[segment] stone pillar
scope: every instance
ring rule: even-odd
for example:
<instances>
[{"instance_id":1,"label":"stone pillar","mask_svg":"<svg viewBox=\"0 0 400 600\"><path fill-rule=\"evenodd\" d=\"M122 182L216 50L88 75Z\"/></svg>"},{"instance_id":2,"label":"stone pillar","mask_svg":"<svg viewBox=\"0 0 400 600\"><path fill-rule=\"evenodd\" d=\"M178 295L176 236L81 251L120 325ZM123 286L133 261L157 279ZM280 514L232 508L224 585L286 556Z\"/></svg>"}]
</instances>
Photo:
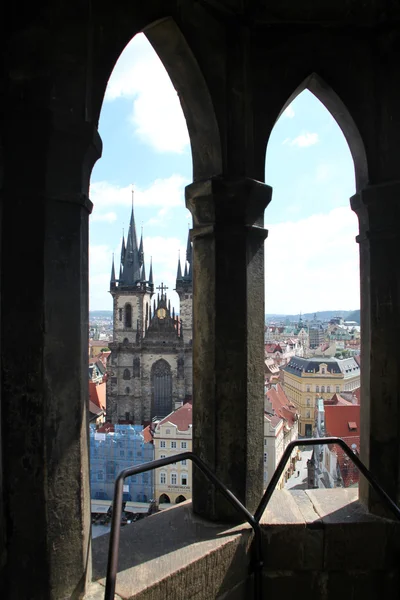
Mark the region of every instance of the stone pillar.
<instances>
[{"instance_id":1,"label":"stone pillar","mask_svg":"<svg viewBox=\"0 0 400 600\"><path fill-rule=\"evenodd\" d=\"M3 449L6 457L4 489L7 539L6 578L2 588L6 597L51 600L81 597L91 573L89 464L88 455L88 220L92 205L87 196L89 178L94 159L99 156L101 144L96 132L87 124L80 129L70 124L55 128L51 114L26 115L22 112L11 116L5 144L6 156L3 193L2 268L2 401Z\"/></svg>"},{"instance_id":2,"label":"stone pillar","mask_svg":"<svg viewBox=\"0 0 400 600\"><path fill-rule=\"evenodd\" d=\"M249 179L230 180L216 177L206 181L194 183L186 188L186 204L193 216L193 368L193 451L205 461L218 477L252 512L261 498L263 483L264 302L264 240L267 234L264 228L264 211L271 198L271 188L259 182ZM238 521L243 520L195 468L193 478L193 506L195 512L213 520Z\"/></svg>"},{"instance_id":3,"label":"stone pillar","mask_svg":"<svg viewBox=\"0 0 400 600\"><path fill-rule=\"evenodd\" d=\"M399 350L400 328L400 269L398 261L400 242L400 182L391 182L365 188L351 198L351 207L359 217L360 233L357 238L360 248L361 312L361 457L378 481L393 500L400 505L400 354ZM360 498L372 512L385 515L385 510L364 479L360 484Z\"/></svg>"}]
</instances>

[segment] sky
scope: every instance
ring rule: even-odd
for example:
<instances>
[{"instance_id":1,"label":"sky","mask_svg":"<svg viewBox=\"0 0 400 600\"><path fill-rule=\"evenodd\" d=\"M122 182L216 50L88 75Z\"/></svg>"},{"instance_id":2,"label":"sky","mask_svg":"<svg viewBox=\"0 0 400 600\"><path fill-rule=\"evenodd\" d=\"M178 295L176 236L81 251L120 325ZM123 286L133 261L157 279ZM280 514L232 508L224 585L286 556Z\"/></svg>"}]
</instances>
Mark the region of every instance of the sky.
<instances>
[{"instance_id":1,"label":"sky","mask_svg":"<svg viewBox=\"0 0 400 600\"><path fill-rule=\"evenodd\" d=\"M143 34L138 34L126 47L115 67L108 84L100 117L99 130L103 143L103 154L94 167L91 179L90 194L94 207L90 220L90 310L112 310L112 298L108 293L113 252L118 274L122 232L128 230L133 190L137 233L139 237L143 226L146 273L152 256L155 285L166 284L171 302L178 310L178 297L174 291L179 253L184 260L191 215L185 207L184 187L192 182L192 164L188 132L178 97L160 60ZM359 257L355 237L358 233L358 217L350 210L349 199L355 192L353 161L346 141L336 121L318 100L307 89L290 104L276 124L268 141L266 161L266 182L273 187L272 200L265 212L265 223L269 233L265 246L265 313L293 314L327 310L350 310L359 308Z\"/></svg>"}]
</instances>

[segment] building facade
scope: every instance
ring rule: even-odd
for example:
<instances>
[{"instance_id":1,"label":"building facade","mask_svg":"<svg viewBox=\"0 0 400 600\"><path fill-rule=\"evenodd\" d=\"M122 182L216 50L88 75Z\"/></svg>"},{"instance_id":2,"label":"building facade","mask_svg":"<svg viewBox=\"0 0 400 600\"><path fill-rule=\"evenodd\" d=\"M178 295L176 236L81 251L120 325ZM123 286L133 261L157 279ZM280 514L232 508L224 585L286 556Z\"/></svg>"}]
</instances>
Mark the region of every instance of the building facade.
<instances>
[{"instance_id":1,"label":"building facade","mask_svg":"<svg viewBox=\"0 0 400 600\"><path fill-rule=\"evenodd\" d=\"M294 356L283 370L283 382L284 390L290 402L294 404L300 416L299 423L299 435L311 437L314 431L316 402L319 398L330 399L333 393L350 392L360 386L360 367L354 358L340 359L321 357L309 359Z\"/></svg>"},{"instance_id":2,"label":"building facade","mask_svg":"<svg viewBox=\"0 0 400 600\"><path fill-rule=\"evenodd\" d=\"M192 262L191 243L189 239L183 276L179 259L178 264L176 290L180 298L180 316L176 315L167 296L167 288L161 283L155 296L152 264L146 278L145 263L142 238L138 246L133 207L126 244L122 238L119 278L116 278L113 260L110 284L110 292L113 298L113 340L109 345L111 353L108 363L107 400L107 419L114 423L121 421L144 425L155 418L164 417L192 396Z\"/></svg>"},{"instance_id":3,"label":"building facade","mask_svg":"<svg viewBox=\"0 0 400 600\"><path fill-rule=\"evenodd\" d=\"M156 459L164 458L176 454L192 450L192 402L187 402L158 423L153 431L154 455ZM168 504L177 504L192 497L192 460L182 460L157 470L155 474L155 498L159 505Z\"/></svg>"}]
</instances>

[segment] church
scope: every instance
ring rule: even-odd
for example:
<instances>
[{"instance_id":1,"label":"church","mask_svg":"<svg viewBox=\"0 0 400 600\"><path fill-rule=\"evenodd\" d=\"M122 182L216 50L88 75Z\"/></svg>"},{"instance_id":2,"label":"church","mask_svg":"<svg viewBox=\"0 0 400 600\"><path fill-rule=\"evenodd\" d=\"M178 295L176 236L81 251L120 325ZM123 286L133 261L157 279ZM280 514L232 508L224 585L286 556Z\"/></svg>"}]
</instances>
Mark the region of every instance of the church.
<instances>
[{"instance_id":1,"label":"church","mask_svg":"<svg viewBox=\"0 0 400 600\"><path fill-rule=\"evenodd\" d=\"M162 282L155 290L153 278L153 267L151 261L148 279L146 275L142 234L139 246L137 240L133 205L126 242L122 237L119 275L116 279L114 258L112 264L110 286L110 292L113 298L113 341L109 345L111 352L108 364L107 399L107 420L116 423L147 424L154 419L164 417L192 397L192 245L188 235L185 264L183 274L179 257L177 270L176 287L180 302L179 314L175 314L167 297L167 289Z\"/></svg>"}]
</instances>

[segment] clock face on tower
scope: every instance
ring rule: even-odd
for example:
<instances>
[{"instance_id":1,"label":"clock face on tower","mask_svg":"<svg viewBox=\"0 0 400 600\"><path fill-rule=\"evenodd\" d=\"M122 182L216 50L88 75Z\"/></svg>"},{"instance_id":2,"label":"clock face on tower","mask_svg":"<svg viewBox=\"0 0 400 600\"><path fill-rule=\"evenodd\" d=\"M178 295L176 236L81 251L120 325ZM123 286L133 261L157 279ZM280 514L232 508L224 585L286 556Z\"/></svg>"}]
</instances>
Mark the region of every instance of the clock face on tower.
<instances>
[{"instance_id":1,"label":"clock face on tower","mask_svg":"<svg viewBox=\"0 0 400 600\"><path fill-rule=\"evenodd\" d=\"M161 308L157 310L157 317L160 319L164 319L166 316L166 310L163 308Z\"/></svg>"}]
</instances>

